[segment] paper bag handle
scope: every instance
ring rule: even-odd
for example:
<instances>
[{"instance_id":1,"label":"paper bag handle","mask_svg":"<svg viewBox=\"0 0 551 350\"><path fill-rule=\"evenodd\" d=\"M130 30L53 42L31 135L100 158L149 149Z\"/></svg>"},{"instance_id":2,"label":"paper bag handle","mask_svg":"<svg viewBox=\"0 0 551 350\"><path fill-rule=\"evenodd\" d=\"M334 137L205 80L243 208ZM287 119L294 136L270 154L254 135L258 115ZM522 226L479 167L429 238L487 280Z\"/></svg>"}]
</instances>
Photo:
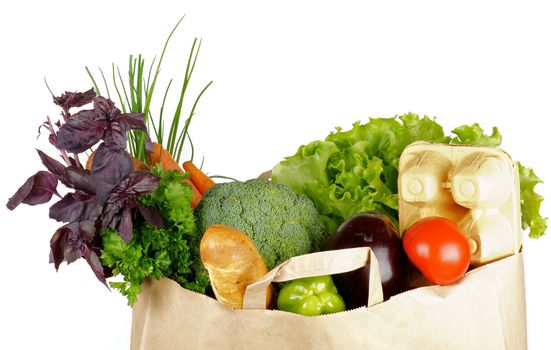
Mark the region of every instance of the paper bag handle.
<instances>
[{"instance_id":1,"label":"paper bag handle","mask_svg":"<svg viewBox=\"0 0 551 350\"><path fill-rule=\"evenodd\" d=\"M370 264L369 283L368 307L375 305L383 301L383 296L381 280L378 262L372 250L368 247L362 247L358 248L353 248L318 252L294 257L277 266L260 279L247 286L244 296L243 303L243 309L266 309L266 291L271 282L283 282L300 278L337 274L355 270Z\"/></svg>"}]
</instances>

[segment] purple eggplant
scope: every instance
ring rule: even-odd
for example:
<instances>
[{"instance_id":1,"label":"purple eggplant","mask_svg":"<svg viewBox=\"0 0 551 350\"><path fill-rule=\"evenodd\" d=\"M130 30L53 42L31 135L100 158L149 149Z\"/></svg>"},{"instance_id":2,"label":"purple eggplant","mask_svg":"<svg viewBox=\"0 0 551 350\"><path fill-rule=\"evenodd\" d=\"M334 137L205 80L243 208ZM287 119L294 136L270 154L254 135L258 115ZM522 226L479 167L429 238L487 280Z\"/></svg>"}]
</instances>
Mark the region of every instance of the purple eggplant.
<instances>
[{"instance_id":1,"label":"purple eggplant","mask_svg":"<svg viewBox=\"0 0 551 350\"><path fill-rule=\"evenodd\" d=\"M383 290L384 300L402 291L407 272L406 267L406 260L401 241L395 226L389 218L376 212L366 212L357 214L345 221L337 230L336 234L327 246L328 250L362 247L368 246L372 249L378 261L380 270ZM347 309L351 309L367 305L369 285L369 265L357 270L333 276L334 282L345 302Z\"/></svg>"}]
</instances>

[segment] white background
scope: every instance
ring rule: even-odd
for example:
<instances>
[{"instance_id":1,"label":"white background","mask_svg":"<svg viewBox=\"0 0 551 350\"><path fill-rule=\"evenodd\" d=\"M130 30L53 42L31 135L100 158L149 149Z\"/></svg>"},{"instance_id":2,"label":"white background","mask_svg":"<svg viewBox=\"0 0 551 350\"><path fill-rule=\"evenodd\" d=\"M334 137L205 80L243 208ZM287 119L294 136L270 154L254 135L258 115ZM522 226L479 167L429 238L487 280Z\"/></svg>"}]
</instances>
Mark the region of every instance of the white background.
<instances>
[{"instance_id":1,"label":"white background","mask_svg":"<svg viewBox=\"0 0 551 350\"><path fill-rule=\"evenodd\" d=\"M205 157L205 170L242 179L254 177L297 149L298 145L324 137L336 126L347 128L356 120L366 121L370 117L389 117L410 111L436 118L449 131L457 125L478 122L489 131L496 124L504 136L503 148L526 165L533 167L541 178L551 182L549 152L551 141L549 124L551 92L550 12L544 1L468 1L458 2L430 1L342 3L337 6L319 2L223 2L101 1L21 1L0 9L0 106L2 134L0 149L2 153L0 199L5 202L28 176L42 168L34 147L53 155L57 152L42 139L36 139L37 129L46 116L59 117L43 82L44 75L55 93L91 88L83 66L102 67L108 75L113 61L125 72L129 53L144 54L148 63L159 52L168 33L183 13L187 15L170 44L159 83L163 89L169 78L174 78L173 88L180 86L191 41L194 35L204 40L190 92L194 94L210 80L215 81L200 103L192 129L197 155ZM48 218L48 206L22 206L10 213L2 204L1 214L0 348L85 349L125 349L129 346L131 311L123 297L99 284L83 261L61 267L58 274L48 262L49 240L58 225ZM539 240L524 239L529 344L531 349L550 349L551 298L549 294L550 234ZM537 190L549 199L543 205L544 216L549 216L550 185L540 185ZM160 100L163 90L159 88L156 103Z\"/></svg>"}]
</instances>

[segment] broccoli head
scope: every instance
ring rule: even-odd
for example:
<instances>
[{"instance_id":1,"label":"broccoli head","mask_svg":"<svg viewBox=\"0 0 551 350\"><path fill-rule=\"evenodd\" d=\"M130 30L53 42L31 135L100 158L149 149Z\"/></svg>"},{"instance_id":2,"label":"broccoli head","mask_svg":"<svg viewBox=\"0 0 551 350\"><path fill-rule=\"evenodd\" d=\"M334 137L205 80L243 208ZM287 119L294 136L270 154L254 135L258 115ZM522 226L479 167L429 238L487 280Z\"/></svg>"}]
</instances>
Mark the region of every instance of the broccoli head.
<instances>
[{"instance_id":1,"label":"broccoli head","mask_svg":"<svg viewBox=\"0 0 551 350\"><path fill-rule=\"evenodd\" d=\"M282 184L276 184L264 179L254 179L243 182L230 182L217 184L207 191L196 209L197 229L200 237L208 227L214 224L223 224L242 231L252 239L270 270L291 257L319 250L328 238L328 231L321 221L312 201L306 196L297 194L288 187Z\"/></svg>"}]
</instances>

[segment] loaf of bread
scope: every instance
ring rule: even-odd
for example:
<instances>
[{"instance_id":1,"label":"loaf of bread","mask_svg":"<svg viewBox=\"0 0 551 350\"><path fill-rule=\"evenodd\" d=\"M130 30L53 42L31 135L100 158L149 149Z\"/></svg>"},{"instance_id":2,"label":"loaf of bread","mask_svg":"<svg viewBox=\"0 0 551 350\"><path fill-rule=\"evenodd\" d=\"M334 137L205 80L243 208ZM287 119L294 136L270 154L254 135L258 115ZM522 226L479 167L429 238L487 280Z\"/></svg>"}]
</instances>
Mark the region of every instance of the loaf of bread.
<instances>
[{"instance_id":1,"label":"loaf of bread","mask_svg":"<svg viewBox=\"0 0 551 350\"><path fill-rule=\"evenodd\" d=\"M242 308L245 290L247 286L262 277L269 271L253 242L245 233L224 225L216 224L209 227L204 234L200 243L200 256L204 266L208 272L213 290L218 301L232 308ZM271 299L271 290L268 290L266 302L268 306Z\"/></svg>"}]
</instances>

